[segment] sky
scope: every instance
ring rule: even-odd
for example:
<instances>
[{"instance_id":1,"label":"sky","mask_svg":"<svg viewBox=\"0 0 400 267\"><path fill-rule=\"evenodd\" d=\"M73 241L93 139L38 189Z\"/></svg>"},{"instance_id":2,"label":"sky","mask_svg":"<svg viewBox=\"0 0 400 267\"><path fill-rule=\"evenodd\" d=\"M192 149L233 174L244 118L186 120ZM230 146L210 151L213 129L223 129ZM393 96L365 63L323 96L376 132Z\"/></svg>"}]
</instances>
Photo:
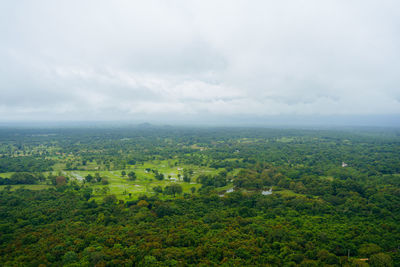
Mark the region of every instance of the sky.
<instances>
[{"instance_id":1,"label":"sky","mask_svg":"<svg viewBox=\"0 0 400 267\"><path fill-rule=\"evenodd\" d=\"M163 121L168 122L245 121L261 121L265 118L304 118L308 117L327 118L381 118L387 116L400 122L400 1L338 0L247 1L223 0L181 1L83 0L29 0L9 1L0 1L0 121Z\"/></svg>"}]
</instances>

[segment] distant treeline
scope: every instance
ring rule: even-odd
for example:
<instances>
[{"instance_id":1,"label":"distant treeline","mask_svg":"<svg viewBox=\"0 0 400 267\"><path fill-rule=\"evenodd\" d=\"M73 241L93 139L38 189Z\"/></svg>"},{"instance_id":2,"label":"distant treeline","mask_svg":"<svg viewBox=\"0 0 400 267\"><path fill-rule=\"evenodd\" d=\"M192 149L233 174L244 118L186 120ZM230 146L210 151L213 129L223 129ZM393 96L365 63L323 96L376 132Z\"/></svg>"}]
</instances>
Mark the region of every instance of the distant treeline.
<instances>
[{"instance_id":1,"label":"distant treeline","mask_svg":"<svg viewBox=\"0 0 400 267\"><path fill-rule=\"evenodd\" d=\"M44 159L36 157L26 156L20 157L4 157L0 158L0 173L7 172L36 172L51 171L54 164L53 160Z\"/></svg>"},{"instance_id":2,"label":"distant treeline","mask_svg":"<svg viewBox=\"0 0 400 267\"><path fill-rule=\"evenodd\" d=\"M34 175L30 173L15 173L9 178L4 178L0 177L0 185L8 185L27 184L35 184L39 182L39 181L43 181L45 179L43 175Z\"/></svg>"}]
</instances>

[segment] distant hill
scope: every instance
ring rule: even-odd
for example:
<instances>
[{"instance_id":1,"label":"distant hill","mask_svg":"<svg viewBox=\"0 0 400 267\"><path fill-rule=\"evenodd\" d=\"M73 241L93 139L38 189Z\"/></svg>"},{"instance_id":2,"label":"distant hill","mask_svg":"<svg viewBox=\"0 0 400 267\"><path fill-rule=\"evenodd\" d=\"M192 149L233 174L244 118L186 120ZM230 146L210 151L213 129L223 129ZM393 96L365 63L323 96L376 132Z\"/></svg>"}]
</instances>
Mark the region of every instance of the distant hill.
<instances>
[{"instance_id":1,"label":"distant hill","mask_svg":"<svg viewBox=\"0 0 400 267\"><path fill-rule=\"evenodd\" d=\"M143 123L141 123L137 125L137 127L144 128L149 128L153 127L153 125L147 122Z\"/></svg>"}]
</instances>

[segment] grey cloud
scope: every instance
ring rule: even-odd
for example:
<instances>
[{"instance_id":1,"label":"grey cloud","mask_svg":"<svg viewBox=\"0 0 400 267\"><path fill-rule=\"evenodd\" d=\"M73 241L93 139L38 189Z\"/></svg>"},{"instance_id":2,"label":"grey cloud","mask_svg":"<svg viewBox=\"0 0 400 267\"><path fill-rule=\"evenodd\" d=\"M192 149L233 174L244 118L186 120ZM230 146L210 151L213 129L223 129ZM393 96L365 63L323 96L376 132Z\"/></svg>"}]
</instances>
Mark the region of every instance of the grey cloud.
<instances>
[{"instance_id":1,"label":"grey cloud","mask_svg":"<svg viewBox=\"0 0 400 267\"><path fill-rule=\"evenodd\" d=\"M400 4L396 1L278 1L89 1L42 1L3 1L0 5L0 119L129 119L133 117L148 118L175 116L264 116L271 115L400 114L400 77L398 73L400 66Z\"/></svg>"}]
</instances>

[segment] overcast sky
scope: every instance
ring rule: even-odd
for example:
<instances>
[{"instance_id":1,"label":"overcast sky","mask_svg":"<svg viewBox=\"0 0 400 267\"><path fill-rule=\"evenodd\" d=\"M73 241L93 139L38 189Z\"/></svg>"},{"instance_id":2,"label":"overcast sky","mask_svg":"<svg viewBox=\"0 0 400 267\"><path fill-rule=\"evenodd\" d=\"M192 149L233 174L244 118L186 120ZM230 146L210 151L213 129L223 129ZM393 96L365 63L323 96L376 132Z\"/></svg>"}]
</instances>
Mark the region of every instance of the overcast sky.
<instances>
[{"instance_id":1,"label":"overcast sky","mask_svg":"<svg viewBox=\"0 0 400 267\"><path fill-rule=\"evenodd\" d=\"M0 121L21 120L119 120L167 118L256 117L275 115L289 116L326 115L386 115L397 116L400 112L400 1L337 0L249 1L187 1L139 1L123 0L103 1L5 0L0 2Z\"/></svg>"}]
</instances>

